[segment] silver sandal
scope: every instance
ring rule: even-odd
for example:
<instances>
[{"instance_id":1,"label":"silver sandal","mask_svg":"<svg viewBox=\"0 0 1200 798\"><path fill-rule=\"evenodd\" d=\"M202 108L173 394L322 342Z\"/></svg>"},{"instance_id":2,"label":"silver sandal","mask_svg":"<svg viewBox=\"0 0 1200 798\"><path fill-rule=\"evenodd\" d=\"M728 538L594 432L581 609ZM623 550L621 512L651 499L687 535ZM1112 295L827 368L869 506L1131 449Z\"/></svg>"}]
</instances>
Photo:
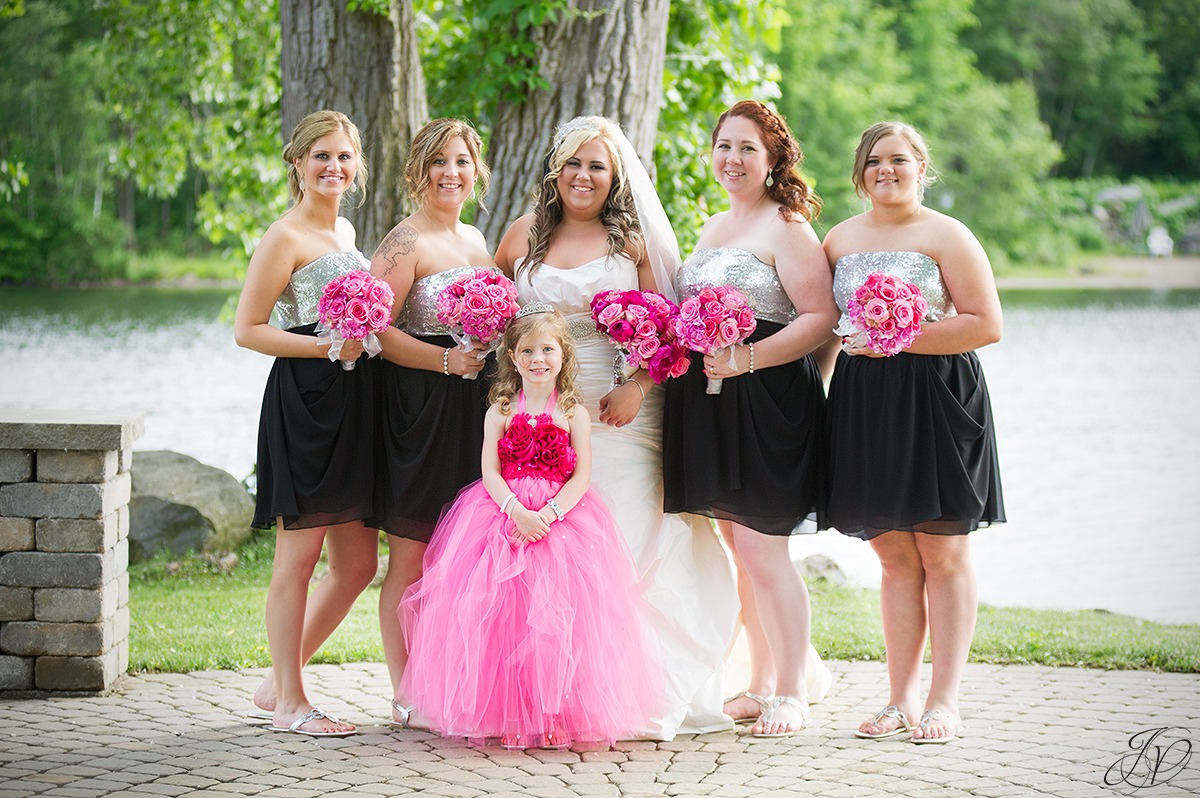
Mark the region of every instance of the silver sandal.
<instances>
[{"instance_id":1,"label":"silver sandal","mask_svg":"<svg viewBox=\"0 0 1200 798\"><path fill-rule=\"evenodd\" d=\"M767 711L770 701L766 698L748 690L744 690L723 701L723 706L731 702L743 697L749 698L759 706L759 712L757 715L733 718L735 725L742 725L753 724L763 713Z\"/></svg>"},{"instance_id":2,"label":"silver sandal","mask_svg":"<svg viewBox=\"0 0 1200 798\"><path fill-rule=\"evenodd\" d=\"M888 731L873 733L864 732L860 729L855 729L855 736L859 738L877 740L911 732L913 727L906 714L896 706L888 705L874 716L869 722L877 725L887 717L897 721L901 725Z\"/></svg>"},{"instance_id":3,"label":"silver sandal","mask_svg":"<svg viewBox=\"0 0 1200 798\"><path fill-rule=\"evenodd\" d=\"M416 728L411 723L412 716L415 708L413 705L402 705L393 698L390 703L393 710L400 715L400 720L392 719L388 725L392 728L412 730Z\"/></svg>"},{"instance_id":4,"label":"silver sandal","mask_svg":"<svg viewBox=\"0 0 1200 798\"><path fill-rule=\"evenodd\" d=\"M751 733L752 738L764 739L787 738L806 728L810 722L808 707L802 702L795 698L787 696L774 696L768 703L767 707L757 721L764 725L772 723L775 712L786 703L796 707L800 710L802 720L798 726L787 731L771 733Z\"/></svg>"}]
</instances>

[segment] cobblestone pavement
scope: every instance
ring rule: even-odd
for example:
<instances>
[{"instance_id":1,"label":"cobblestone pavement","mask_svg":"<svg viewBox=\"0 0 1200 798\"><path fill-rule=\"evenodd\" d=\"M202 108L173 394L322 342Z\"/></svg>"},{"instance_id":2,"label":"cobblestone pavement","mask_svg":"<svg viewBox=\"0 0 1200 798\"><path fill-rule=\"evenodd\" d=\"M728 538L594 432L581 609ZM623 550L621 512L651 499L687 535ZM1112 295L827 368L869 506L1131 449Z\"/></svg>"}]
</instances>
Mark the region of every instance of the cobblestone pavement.
<instances>
[{"instance_id":1,"label":"cobblestone pavement","mask_svg":"<svg viewBox=\"0 0 1200 798\"><path fill-rule=\"evenodd\" d=\"M527 798L586 796L755 796L770 795L947 797L966 796L1179 796L1200 794L1200 727L1200 675L969 665L963 689L964 734L946 746L915 746L900 737L874 742L854 739L851 729L886 701L886 673L881 663L829 662L838 679L826 701L814 707L814 725L794 738L769 742L733 732L681 737L670 743L628 742L609 750L508 752L496 746L477 748L422 732L388 729L386 670L380 663L309 667L309 694L324 708L358 725L361 733L351 738L320 740L271 732L241 721L262 670L127 676L105 697L0 698L0 796L137 796L254 795L287 798L333 795L521 796Z\"/></svg>"}]
</instances>

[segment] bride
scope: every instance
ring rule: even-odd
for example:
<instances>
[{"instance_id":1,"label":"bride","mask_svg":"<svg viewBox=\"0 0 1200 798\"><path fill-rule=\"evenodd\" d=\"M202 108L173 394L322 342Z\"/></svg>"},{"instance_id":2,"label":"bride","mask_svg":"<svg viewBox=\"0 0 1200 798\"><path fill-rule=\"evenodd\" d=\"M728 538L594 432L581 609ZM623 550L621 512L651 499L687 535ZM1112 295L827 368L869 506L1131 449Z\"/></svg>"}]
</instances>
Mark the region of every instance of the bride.
<instances>
[{"instance_id":1,"label":"bride","mask_svg":"<svg viewBox=\"0 0 1200 798\"><path fill-rule=\"evenodd\" d=\"M655 290L672 297L671 279L679 264L676 240L643 166L618 126L605 118L578 117L558 128L544 174L534 192L535 211L516 220L506 233L496 254L496 263L515 277L521 303L538 300L552 304L566 316L571 327L580 367L577 383L593 419L593 485L606 500L624 536L639 574L650 617L641 619L666 668L666 688L660 712L644 736L667 741L679 733L699 733L732 728L732 720L722 712L723 663L737 628L738 600L729 557L707 519L663 514L661 439L663 394L645 370L632 371L615 360L616 350L596 328L590 313L591 298L603 290Z\"/></svg>"}]
</instances>

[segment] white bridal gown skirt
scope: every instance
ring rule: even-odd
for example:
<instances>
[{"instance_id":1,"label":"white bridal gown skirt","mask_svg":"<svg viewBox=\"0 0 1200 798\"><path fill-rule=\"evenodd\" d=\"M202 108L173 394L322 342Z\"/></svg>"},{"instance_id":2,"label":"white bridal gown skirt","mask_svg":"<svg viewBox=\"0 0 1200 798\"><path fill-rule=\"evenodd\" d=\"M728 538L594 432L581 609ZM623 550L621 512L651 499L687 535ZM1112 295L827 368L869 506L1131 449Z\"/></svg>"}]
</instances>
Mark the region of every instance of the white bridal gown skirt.
<instances>
[{"instance_id":1,"label":"white bridal gown skirt","mask_svg":"<svg viewBox=\"0 0 1200 798\"><path fill-rule=\"evenodd\" d=\"M667 740L680 733L698 733L733 728L730 718L722 713L724 662L737 630L739 603L730 557L708 520L686 515L665 515L662 511L661 435L663 391L660 385L650 390L634 423L618 428L599 422L599 400L611 388L614 350L603 338L575 341L580 367L578 384L592 419L592 485L607 502L626 541L643 587L648 616L643 619L645 631L662 656L665 674L664 703L646 737Z\"/></svg>"}]
</instances>

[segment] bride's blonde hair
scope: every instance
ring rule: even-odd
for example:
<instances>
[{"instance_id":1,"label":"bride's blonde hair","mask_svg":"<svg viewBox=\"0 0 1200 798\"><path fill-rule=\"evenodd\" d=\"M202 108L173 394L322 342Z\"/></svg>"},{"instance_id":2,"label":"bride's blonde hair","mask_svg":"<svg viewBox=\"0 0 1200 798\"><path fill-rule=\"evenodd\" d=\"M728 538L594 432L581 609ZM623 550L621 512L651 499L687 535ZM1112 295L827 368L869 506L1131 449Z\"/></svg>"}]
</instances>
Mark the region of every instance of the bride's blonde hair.
<instances>
[{"instance_id":1,"label":"bride's blonde hair","mask_svg":"<svg viewBox=\"0 0 1200 798\"><path fill-rule=\"evenodd\" d=\"M556 380L557 400L558 406L569 419L581 398L575 383L578 369L574 344L567 322L561 313L544 303L533 303L521 311L507 326L503 335L501 348L497 356L497 371L489 392L489 403L498 404L501 414L506 415L512 414L514 401L522 388L522 380L513 360L522 340L531 335L544 332L550 334L559 345L562 352L562 367Z\"/></svg>"}]
</instances>

